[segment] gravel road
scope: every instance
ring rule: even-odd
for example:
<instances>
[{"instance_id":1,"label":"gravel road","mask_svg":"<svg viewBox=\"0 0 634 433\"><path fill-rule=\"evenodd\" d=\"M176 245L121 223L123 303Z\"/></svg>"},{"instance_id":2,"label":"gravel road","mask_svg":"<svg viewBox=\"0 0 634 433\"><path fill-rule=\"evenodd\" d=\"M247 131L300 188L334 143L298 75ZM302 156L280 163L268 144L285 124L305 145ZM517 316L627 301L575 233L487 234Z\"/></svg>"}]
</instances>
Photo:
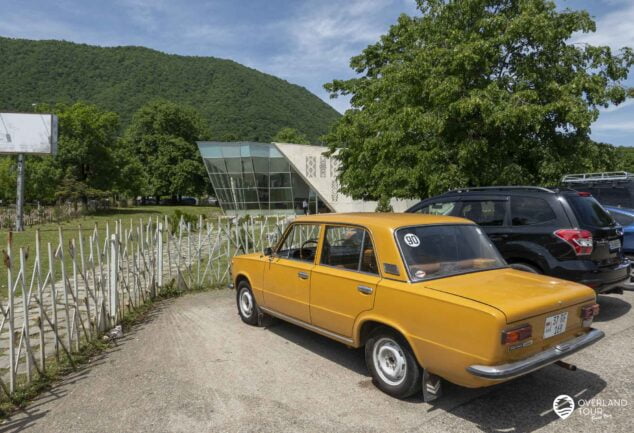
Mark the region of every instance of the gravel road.
<instances>
[{"instance_id":1,"label":"gravel road","mask_svg":"<svg viewBox=\"0 0 634 433\"><path fill-rule=\"evenodd\" d=\"M190 295L161 303L148 320L126 334L117 346L93 361L89 367L73 374L0 426L2 432L268 432L354 432L415 431L438 432L485 431L634 432L634 312L630 311L634 294L600 296L601 314L595 326L605 331L608 336L591 348L568 358L579 367L576 373L553 366L506 384L476 390L445 384L443 398L431 404L424 403L420 397L401 402L378 391L371 382L364 364L363 353L286 323L276 322L267 329L250 327L240 322L235 308L234 291L224 290ZM562 420L552 412L552 399L561 394L571 395L574 399L606 404L615 399L628 405L603 407L603 414L599 415L596 407L578 408L568 419Z\"/></svg>"}]
</instances>

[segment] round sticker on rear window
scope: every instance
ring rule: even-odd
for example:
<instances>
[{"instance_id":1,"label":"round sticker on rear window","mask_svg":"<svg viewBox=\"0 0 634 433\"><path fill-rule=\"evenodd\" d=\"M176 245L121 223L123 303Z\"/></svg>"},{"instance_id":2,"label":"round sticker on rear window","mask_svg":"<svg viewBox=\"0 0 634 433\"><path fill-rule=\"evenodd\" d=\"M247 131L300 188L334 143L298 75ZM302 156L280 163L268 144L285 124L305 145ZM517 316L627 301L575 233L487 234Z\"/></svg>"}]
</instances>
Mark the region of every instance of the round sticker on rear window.
<instances>
[{"instance_id":1,"label":"round sticker on rear window","mask_svg":"<svg viewBox=\"0 0 634 433\"><path fill-rule=\"evenodd\" d=\"M411 247L416 247L420 245L420 239L414 234L407 234L404 236L404 240L407 245Z\"/></svg>"},{"instance_id":2,"label":"round sticker on rear window","mask_svg":"<svg viewBox=\"0 0 634 433\"><path fill-rule=\"evenodd\" d=\"M420 278L424 278L426 276L426 272L422 271L423 270L419 270L415 272L415 277Z\"/></svg>"}]
</instances>

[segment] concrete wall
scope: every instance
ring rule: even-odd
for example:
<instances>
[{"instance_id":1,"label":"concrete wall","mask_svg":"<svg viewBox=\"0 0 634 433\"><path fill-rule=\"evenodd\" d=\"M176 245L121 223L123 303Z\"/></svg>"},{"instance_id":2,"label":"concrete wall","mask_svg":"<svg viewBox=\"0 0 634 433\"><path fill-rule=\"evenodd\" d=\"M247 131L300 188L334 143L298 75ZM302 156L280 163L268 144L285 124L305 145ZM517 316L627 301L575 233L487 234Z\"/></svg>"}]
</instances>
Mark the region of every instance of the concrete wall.
<instances>
[{"instance_id":1,"label":"concrete wall","mask_svg":"<svg viewBox=\"0 0 634 433\"><path fill-rule=\"evenodd\" d=\"M288 160L293 167L313 189L317 192L321 199L337 212L374 212L377 206L377 201L370 201L354 200L350 197L339 192L339 185L336 178L339 168L338 160L322 155L327 150L325 147L285 143L273 143L277 148ZM418 201L415 200L402 200L392 199L391 204L395 212L402 212Z\"/></svg>"}]
</instances>

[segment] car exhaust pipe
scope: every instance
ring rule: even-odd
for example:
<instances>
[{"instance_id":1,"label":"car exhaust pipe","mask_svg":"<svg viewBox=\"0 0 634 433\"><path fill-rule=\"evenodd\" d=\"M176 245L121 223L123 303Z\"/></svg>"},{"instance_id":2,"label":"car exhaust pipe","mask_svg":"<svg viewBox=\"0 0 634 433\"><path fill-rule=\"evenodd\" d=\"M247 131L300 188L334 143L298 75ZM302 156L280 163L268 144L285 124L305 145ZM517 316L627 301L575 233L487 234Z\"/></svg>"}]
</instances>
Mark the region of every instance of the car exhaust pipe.
<instances>
[{"instance_id":1,"label":"car exhaust pipe","mask_svg":"<svg viewBox=\"0 0 634 433\"><path fill-rule=\"evenodd\" d=\"M561 367L570 371L576 371L577 369L576 365L570 364L560 360L560 361L555 362L555 365Z\"/></svg>"}]
</instances>

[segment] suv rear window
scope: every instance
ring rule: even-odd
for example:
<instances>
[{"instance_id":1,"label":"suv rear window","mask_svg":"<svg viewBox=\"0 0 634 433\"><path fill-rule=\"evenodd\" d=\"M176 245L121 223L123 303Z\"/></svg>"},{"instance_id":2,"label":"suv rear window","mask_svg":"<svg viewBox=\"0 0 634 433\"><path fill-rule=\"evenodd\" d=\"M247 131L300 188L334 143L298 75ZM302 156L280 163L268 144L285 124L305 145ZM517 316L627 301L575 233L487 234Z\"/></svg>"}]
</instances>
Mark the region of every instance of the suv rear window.
<instances>
[{"instance_id":1,"label":"suv rear window","mask_svg":"<svg viewBox=\"0 0 634 433\"><path fill-rule=\"evenodd\" d=\"M589 226L600 227L612 226L615 225L615 221L605 209L591 196L569 195L567 198L577 218L581 224Z\"/></svg>"}]
</instances>

